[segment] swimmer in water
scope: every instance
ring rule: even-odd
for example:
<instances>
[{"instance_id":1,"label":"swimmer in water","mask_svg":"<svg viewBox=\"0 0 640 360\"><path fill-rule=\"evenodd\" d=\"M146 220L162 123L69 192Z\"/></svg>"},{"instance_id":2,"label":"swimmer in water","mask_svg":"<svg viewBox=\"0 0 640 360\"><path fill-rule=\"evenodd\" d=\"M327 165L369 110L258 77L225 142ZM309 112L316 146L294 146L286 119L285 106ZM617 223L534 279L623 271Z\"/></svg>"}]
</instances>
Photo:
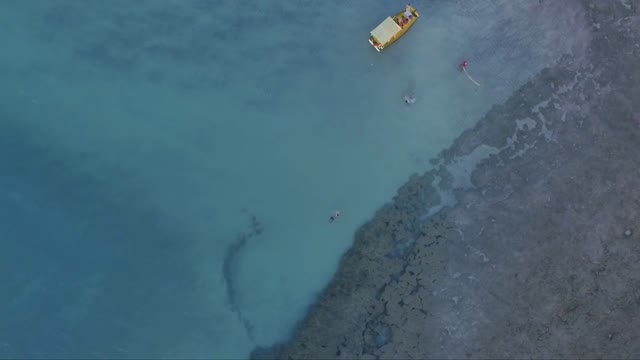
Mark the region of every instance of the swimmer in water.
<instances>
[{"instance_id":1,"label":"swimmer in water","mask_svg":"<svg viewBox=\"0 0 640 360\"><path fill-rule=\"evenodd\" d=\"M460 64L460 70L465 73L465 74L468 78L471 81L480 88L480 84L473 79L469 74L467 71L468 62L466 60L462 60L464 61Z\"/></svg>"},{"instance_id":2,"label":"swimmer in water","mask_svg":"<svg viewBox=\"0 0 640 360\"><path fill-rule=\"evenodd\" d=\"M410 105L414 103L415 103L416 99L415 95L409 94L407 95L405 95L404 100L405 104Z\"/></svg>"},{"instance_id":3,"label":"swimmer in water","mask_svg":"<svg viewBox=\"0 0 640 360\"><path fill-rule=\"evenodd\" d=\"M333 215L329 218L329 223L332 223L337 220L340 216L340 211L338 210L336 210Z\"/></svg>"}]
</instances>

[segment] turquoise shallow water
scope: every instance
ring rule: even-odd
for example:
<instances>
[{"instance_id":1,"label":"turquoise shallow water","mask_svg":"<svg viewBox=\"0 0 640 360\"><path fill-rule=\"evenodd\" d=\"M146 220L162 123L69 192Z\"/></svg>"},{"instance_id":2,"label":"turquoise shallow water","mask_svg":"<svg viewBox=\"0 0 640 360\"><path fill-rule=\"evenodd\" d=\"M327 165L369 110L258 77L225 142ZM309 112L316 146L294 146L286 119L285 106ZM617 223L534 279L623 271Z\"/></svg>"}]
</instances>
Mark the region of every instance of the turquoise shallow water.
<instances>
[{"instance_id":1,"label":"turquoise shallow water","mask_svg":"<svg viewBox=\"0 0 640 360\"><path fill-rule=\"evenodd\" d=\"M570 35L571 19L560 25L535 12L537 1L415 2L423 17L407 35L383 53L376 53L367 42L368 31L405 4L397 2L358 3L302 1L290 2L206 1L62 1L50 2L0 2L3 54L0 59L3 168L0 178L2 210L2 302L0 336L0 357L246 357L253 347L285 339L336 268L340 255L350 246L353 232L413 173L428 170L430 160L491 107L565 52L578 51ZM464 57L482 88L475 88L456 68ZM401 100L407 91L415 91L418 101L408 108ZM334 208L343 211L339 222L329 225L327 221Z\"/></svg>"}]
</instances>

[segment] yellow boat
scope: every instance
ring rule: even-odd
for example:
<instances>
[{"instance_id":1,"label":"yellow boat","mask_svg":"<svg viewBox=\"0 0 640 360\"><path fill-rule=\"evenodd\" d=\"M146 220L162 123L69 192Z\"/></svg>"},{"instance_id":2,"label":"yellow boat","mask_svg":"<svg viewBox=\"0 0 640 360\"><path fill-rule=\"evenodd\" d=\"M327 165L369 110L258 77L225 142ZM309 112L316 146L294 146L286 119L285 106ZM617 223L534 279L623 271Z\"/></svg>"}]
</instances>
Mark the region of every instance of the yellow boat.
<instances>
[{"instance_id":1,"label":"yellow boat","mask_svg":"<svg viewBox=\"0 0 640 360\"><path fill-rule=\"evenodd\" d=\"M388 17L370 33L369 43L379 52L390 45L407 32L410 29L420 16L417 10L410 5L407 5L405 9L397 14L393 17Z\"/></svg>"}]
</instances>

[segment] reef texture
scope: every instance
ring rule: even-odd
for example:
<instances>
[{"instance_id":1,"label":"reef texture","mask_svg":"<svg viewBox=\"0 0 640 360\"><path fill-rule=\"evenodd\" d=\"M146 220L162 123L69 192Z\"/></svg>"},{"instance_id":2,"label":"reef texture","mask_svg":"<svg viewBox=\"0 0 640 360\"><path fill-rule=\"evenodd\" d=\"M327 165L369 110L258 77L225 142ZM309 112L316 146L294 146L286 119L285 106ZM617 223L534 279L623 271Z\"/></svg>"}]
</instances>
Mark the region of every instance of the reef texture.
<instances>
[{"instance_id":1,"label":"reef texture","mask_svg":"<svg viewBox=\"0 0 640 360\"><path fill-rule=\"evenodd\" d=\"M414 176L399 190L397 196L357 232L353 247L343 258L339 270L288 343L254 350L253 358L338 358L351 359L386 358L640 358L640 176L640 1L583 1L590 39L588 50L583 54L565 57L513 94L507 102L490 110L476 127L462 134L438 159L434 170L421 176ZM438 208L447 196L456 200L454 206ZM472 172L459 171L470 164L477 164Z\"/></svg>"}]
</instances>

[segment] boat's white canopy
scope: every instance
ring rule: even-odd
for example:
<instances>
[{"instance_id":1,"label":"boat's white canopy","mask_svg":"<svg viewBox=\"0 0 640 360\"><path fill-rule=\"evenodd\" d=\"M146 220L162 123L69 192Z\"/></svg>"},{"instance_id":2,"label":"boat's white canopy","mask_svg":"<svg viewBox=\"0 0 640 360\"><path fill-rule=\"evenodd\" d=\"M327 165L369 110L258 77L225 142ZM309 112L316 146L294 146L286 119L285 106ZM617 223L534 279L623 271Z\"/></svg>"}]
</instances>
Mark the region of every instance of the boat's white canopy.
<instances>
[{"instance_id":1,"label":"boat's white canopy","mask_svg":"<svg viewBox=\"0 0 640 360\"><path fill-rule=\"evenodd\" d=\"M371 31L371 35L375 37L381 44L385 44L391 40L393 36L397 34L401 29L401 28L391 17L387 17L384 21L373 30Z\"/></svg>"}]
</instances>

